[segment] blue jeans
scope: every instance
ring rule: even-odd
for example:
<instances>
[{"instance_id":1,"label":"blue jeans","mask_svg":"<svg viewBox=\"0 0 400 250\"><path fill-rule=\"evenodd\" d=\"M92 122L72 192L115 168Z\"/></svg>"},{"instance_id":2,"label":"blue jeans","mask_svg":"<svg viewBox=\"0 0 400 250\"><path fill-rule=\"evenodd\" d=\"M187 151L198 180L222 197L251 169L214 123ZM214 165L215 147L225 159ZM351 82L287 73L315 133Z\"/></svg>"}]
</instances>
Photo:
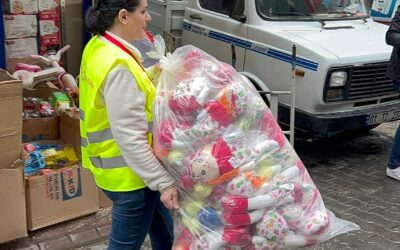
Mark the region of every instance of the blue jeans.
<instances>
[{"instance_id":1,"label":"blue jeans","mask_svg":"<svg viewBox=\"0 0 400 250\"><path fill-rule=\"evenodd\" d=\"M400 166L400 124L396 131L395 136L393 140L392 147L389 155L388 168L393 169L394 169ZM394 80L394 85L395 91L400 92L400 81Z\"/></svg>"},{"instance_id":2,"label":"blue jeans","mask_svg":"<svg viewBox=\"0 0 400 250\"><path fill-rule=\"evenodd\" d=\"M393 140L392 147L389 155L388 168L393 169L394 169L400 166L400 126L399 126L396 131L395 136Z\"/></svg>"},{"instance_id":3,"label":"blue jeans","mask_svg":"<svg viewBox=\"0 0 400 250\"><path fill-rule=\"evenodd\" d=\"M173 222L172 217L168 210L160 201L160 193L146 188L128 192L112 192L105 190L102 191L113 201L112 212L112 222L109 240L109 250L140 250L142 244L147 234L149 234L153 250L171 250L173 242Z\"/></svg>"}]
</instances>

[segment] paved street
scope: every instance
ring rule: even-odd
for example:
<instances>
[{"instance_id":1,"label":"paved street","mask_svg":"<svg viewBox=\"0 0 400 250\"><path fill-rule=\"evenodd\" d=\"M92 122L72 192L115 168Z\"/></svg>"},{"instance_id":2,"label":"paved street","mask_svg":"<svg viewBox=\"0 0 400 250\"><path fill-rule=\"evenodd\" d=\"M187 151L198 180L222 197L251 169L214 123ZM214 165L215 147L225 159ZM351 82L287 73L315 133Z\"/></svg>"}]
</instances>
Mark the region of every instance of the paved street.
<instances>
[{"instance_id":1,"label":"paved street","mask_svg":"<svg viewBox=\"0 0 400 250\"><path fill-rule=\"evenodd\" d=\"M337 237L321 245L308 249L361 249L365 250L390 249L400 249L400 182L387 177L385 173L387 156L397 123L390 123L381 126L372 131L371 135L355 138L327 140L314 143L303 143L296 145L296 149L309 171L320 191L327 207L333 211L338 217L352 221L360 225L361 230Z\"/></svg>"},{"instance_id":2,"label":"paved street","mask_svg":"<svg viewBox=\"0 0 400 250\"><path fill-rule=\"evenodd\" d=\"M321 193L327 207L333 211L338 217L360 224L361 230L342 235L317 246L304 248L308 250L354 249L371 250L400 250L400 182L387 177L385 173L387 157L395 130L398 123L394 122L379 126L363 137L351 135L332 139L311 142L305 141L298 141L295 146L297 152L303 161ZM106 249L106 243L98 243L82 249L83 250L101 250ZM151 249L148 239L142 249Z\"/></svg>"}]
</instances>

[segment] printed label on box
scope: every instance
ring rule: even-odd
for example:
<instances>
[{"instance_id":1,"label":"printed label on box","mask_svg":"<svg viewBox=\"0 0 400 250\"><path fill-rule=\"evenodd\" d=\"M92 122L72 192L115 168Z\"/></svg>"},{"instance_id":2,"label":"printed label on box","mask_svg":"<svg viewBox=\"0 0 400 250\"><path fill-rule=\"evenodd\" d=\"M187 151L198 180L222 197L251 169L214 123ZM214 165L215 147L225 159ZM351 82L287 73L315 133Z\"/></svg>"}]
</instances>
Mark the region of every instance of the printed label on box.
<instances>
[{"instance_id":1,"label":"printed label on box","mask_svg":"<svg viewBox=\"0 0 400 250\"><path fill-rule=\"evenodd\" d=\"M10 0L9 3L9 9L10 13L15 14L37 14L38 12L38 5L37 0Z\"/></svg>"},{"instance_id":2,"label":"printed label on box","mask_svg":"<svg viewBox=\"0 0 400 250\"><path fill-rule=\"evenodd\" d=\"M40 45L56 45L61 43L61 39L60 30L59 25L60 27L60 23L59 19L54 19L56 20L39 20L40 32Z\"/></svg>"},{"instance_id":3,"label":"printed label on box","mask_svg":"<svg viewBox=\"0 0 400 250\"><path fill-rule=\"evenodd\" d=\"M53 201L58 200L60 199L59 180L59 174L58 173L54 174L46 175L46 182L45 180L46 186L46 195L48 199Z\"/></svg>"},{"instance_id":4,"label":"printed label on box","mask_svg":"<svg viewBox=\"0 0 400 250\"><path fill-rule=\"evenodd\" d=\"M36 37L37 33L37 20L35 15L4 15L4 19L5 37L7 39L21 38L30 37Z\"/></svg>"},{"instance_id":5,"label":"printed label on box","mask_svg":"<svg viewBox=\"0 0 400 250\"><path fill-rule=\"evenodd\" d=\"M80 169L78 168L73 171L73 169L69 169L65 171L61 172L61 182L62 195L63 201L69 200L78 197L82 196L81 178L80 173Z\"/></svg>"},{"instance_id":6,"label":"printed label on box","mask_svg":"<svg viewBox=\"0 0 400 250\"><path fill-rule=\"evenodd\" d=\"M19 39L5 40L5 42L6 54L7 58L23 58L33 54L38 54L37 42L36 38L22 38L24 39Z\"/></svg>"},{"instance_id":7,"label":"printed label on box","mask_svg":"<svg viewBox=\"0 0 400 250\"><path fill-rule=\"evenodd\" d=\"M45 20L56 19L60 18L59 9L59 0L38 0L39 8L39 19L41 20Z\"/></svg>"},{"instance_id":8,"label":"printed label on box","mask_svg":"<svg viewBox=\"0 0 400 250\"><path fill-rule=\"evenodd\" d=\"M38 5L39 11L49 10L53 10L57 8L59 5L59 0L38 0Z\"/></svg>"}]
</instances>

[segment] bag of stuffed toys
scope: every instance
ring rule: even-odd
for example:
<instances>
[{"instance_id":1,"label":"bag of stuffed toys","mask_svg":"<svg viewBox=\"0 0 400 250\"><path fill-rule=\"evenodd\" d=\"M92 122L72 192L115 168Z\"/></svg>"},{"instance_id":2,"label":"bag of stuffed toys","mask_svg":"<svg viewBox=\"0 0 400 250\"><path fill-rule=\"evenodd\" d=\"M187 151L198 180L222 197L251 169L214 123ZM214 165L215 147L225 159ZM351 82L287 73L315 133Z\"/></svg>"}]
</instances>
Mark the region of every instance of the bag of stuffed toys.
<instances>
[{"instance_id":1,"label":"bag of stuffed toys","mask_svg":"<svg viewBox=\"0 0 400 250\"><path fill-rule=\"evenodd\" d=\"M156 100L153 111L154 151L156 155L176 180L180 196L180 208L174 218L174 228L175 234L174 249L188 250L221 249L279 249L308 246L327 240L339 234L358 229L356 224L339 219L325 207L319 191L311 179L305 167L284 135L269 109L250 82L234 70L230 65L220 62L198 48L191 46L184 46L160 60L162 71L158 83Z\"/></svg>"}]
</instances>

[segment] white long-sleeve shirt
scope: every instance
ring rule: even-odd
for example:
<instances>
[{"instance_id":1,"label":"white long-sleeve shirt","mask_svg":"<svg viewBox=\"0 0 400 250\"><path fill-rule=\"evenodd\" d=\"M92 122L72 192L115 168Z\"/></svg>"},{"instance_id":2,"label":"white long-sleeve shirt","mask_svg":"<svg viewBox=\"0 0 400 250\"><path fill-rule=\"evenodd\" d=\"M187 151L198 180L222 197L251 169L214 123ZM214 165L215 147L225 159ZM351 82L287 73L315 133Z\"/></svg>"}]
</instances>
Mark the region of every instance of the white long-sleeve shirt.
<instances>
[{"instance_id":1,"label":"white long-sleeve shirt","mask_svg":"<svg viewBox=\"0 0 400 250\"><path fill-rule=\"evenodd\" d=\"M100 96L100 100L106 107L109 118L111 131L121 151L123 157L130 168L145 182L146 186L153 190L158 190L161 192L169 188L174 184L174 180L170 174L165 170L153 153L152 149L147 140L148 122L145 111L145 106L146 100L142 91L138 89L137 81L128 69L121 65L111 70L105 80ZM108 34L114 37L139 58L141 58L141 54L137 49L121 38L109 32ZM105 42L110 42L103 38Z\"/></svg>"}]
</instances>

